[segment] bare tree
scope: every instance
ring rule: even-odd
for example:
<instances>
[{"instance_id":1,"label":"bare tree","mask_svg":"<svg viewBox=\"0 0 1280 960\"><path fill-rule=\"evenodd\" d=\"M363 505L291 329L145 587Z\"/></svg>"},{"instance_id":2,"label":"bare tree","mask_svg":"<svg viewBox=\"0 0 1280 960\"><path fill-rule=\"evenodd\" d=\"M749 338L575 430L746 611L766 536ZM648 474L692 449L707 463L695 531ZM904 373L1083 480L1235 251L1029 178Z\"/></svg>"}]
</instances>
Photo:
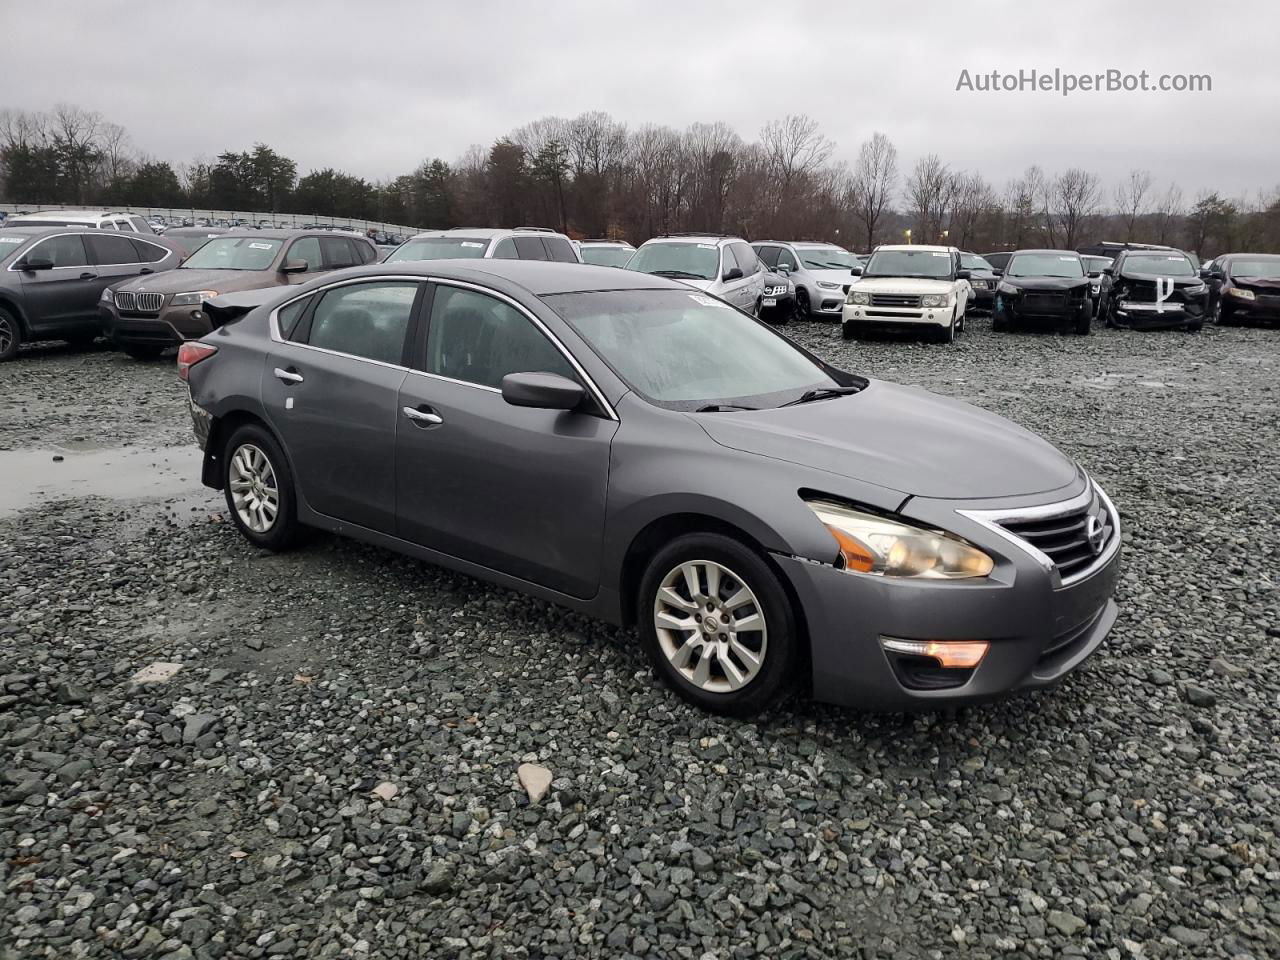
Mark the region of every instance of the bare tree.
<instances>
[{"instance_id":1,"label":"bare tree","mask_svg":"<svg viewBox=\"0 0 1280 960\"><path fill-rule=\"evenodd\" d=\"M1153 183L1152 174L1147 170L1135 168L1131 170L1126 180L1117 185L1115 192L1116 206L1125 226L1125 242L1133 239L1136 222L1145 213L1148 195Z\"/></svg>"},{"instance_id":2,"label":"bare tree","mask_svg":"<svg viewBox=\"0 0 1280 960\"><path fill-rule=\"evenodd\" d=\"M1156 222L1156 242L1160 244L1167 244L1175 233L1175 224L1182 216L1184 212L1183 194L1181 188L1175 183L1171 183L1167 190L1157 202L1155 206Z\"/></svg>"},{"instance_id":3,"label":"bare tree","mask_svg":"<svg viewBox=\"0 0 1280 960\"><path fill-rule=\"evenodd\" d=\"M69 199L76 203L83 202L94 172L101 159L100 136L103 121L100 114L70 104L60 104L55 107L50 120L51 137L58 152L61 179Z\"/></svg>"},{"instance_id":4,"label":"bare tree","mask_svg":"<svg viewBox=\"0 0 1280 960\"><path fill-rule=\"evenodd\" d=\"M963 249L969 248L976 235L980 220L996 206L995 194L991 187L979 173L961 173L952 178L952 197L948 222L948 239L950 243Z\"/></svg>"},{"instance_id":5,"label":"bare tree","mask_svg":"<svg viewBox=\"0 0 1280 960\"><path fill-rule=\"evenodd\" d=\"M1014 249L1030 245L1034 233L1044 188L1044 174L1038 166L1027 167L1022 177L1012 181L1006 186L1003 242Z\"/></svg>"},{"instance_id":6,"label":"bare tree","mask_svg":"<svg viewBox=\"0 0 1280 960\"><path fill-rule=\"evenodd\" d=\"M849 188L849 203L866 231L866 249L871 250L875 245L876 236L882 220L890 206L898 174L898 157L896 148L886 135L877 131L861 145Z\"/></svg>"},{"instance_id":7,"label":"bare tree","mask_svg":"<svg viewBox=\"0 0 1280 960\"><path fill-rule=\"evenodd\" d=\"M136 167L135 153L125 128L115 123L102 123L99 134L100 163L103 185L108 191L118 190L120 186L133 172Z\"/></svg>"},{"instance_id":8,"label":"bare tree","mask_svg":"<svg viewBox=\"0 0 1280 960\"><path fill-rule=\"evenodd\" d=\"M1074 248L1087 221L1097 209L1101 193L1098 175L1076 168L1071 168L1058 176L1053 182L1050 190L1046 191L1046 223L1051 225L1054 246L1060 241L1063 247L1070 249Z\"/></svg>"},{"instance_id":9,"label":"bare tree","mask_svg":"<svg viewBox=\"0 0 1280 960\"><path fill-rule=\"evenodd\" d=\"M925 243L934 243L940 240L954 185L952 176L946 164L935 154L928 154L918 160L906 182L906 194L918 230L917 241Z\"/></svg>"},{"instance_id":10,"label":"bare tree","mask_svg":"<svg viewBox=\"0 0 1280 960\"><path fill-rule=\"evenodd\" d=\"M834 143L820 133L817 121L805 115L788 115L784 120L768 122L761 131L760 140L770 172L778 188L780 201L788 196L797 182L814 173L824 164L834 149Z\"/></svg>"}]
</instances>

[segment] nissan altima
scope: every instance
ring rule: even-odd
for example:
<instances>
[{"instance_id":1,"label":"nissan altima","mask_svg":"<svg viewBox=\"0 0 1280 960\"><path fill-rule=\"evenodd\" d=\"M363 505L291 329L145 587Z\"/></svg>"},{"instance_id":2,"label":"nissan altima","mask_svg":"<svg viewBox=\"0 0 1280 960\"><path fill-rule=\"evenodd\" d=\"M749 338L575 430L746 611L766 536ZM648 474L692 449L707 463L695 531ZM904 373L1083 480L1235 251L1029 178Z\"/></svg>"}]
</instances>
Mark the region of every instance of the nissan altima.
<instances>
[{"instance_id":1,"label":"nissan altima","mask_svg":"<svg viewBox=\"0 0 1280 960\"><path fill-rule=\"evenodd\" d=\"M1118 513L1102 489L1072 459L1016 424L956 400L837 369L745 313L674 280L604 267L500 260L395 263L328 274L298 287L229 295L207 304L217 327L179 351L179 373L188 382L195 433L204 450L203 483L225 491L230 517L249 542L272 551L286 548L305 525L355 537L622 624L634 625L658 676L681 696L707 710L744 716L761 710L799 686L821 700L874 709L930 708L1051 685L1091 655L1113 627L1121 537Z\"/></svg>"}]
</instances>

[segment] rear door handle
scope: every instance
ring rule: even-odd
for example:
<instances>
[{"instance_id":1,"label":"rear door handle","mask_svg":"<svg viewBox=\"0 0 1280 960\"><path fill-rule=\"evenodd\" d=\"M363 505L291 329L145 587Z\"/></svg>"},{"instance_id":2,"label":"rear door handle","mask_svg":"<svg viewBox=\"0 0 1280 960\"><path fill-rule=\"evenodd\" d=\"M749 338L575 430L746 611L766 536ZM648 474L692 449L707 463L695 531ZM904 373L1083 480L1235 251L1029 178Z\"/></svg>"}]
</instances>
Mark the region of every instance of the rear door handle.
<instances>
[{"instance_id":1,"label":"rear door handle","mask_svg":"<svg viewBox=\"0 0 1280 960\"><path fill-rule=\"evenodd\" d=\"M96 279L98 275L96 273L88 272L84 272L80 274L80 280L89 280Z\"/></svg>"},{"instance_id":2,"label":"rear door handle","mask_svg":"<svg viewBox=\"0 0 1280 960\"><path fill-rule=\"evenodd\" d=\"M285 383L300 383L304 381L303 375L292 370L288 370L277 367L273 372L275 377Z\"/></svg>"},{"instance_id":3,"label":"rear door handle","mask_svg":"<svg viewBox=\"0 0 1280 960\"><path fill-rule=\"evenodd\" d=\"M433 425L438 425L443 423L443 418L436 413L425 411L409 406L402 407L402 412L405 417L413 421Z\"/></svg>"}]
</instances>

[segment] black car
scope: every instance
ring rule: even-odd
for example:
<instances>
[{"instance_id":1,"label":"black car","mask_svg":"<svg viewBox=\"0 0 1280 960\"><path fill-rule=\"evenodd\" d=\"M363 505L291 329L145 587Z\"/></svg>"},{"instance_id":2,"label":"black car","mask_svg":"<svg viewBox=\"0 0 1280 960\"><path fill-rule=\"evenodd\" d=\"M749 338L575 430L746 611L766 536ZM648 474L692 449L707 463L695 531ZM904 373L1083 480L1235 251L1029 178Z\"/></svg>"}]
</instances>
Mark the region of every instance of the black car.
<instances>
[{"instance_id":1,"label":"black car","mask_svg":"<svg viewBox=\"0 0 1280 960\"><path fill-rule=\"evenodd\" d=\"M1104 270L1101 297L1104 302L1103 316L1107 326L1141 329L1180 328L1190 331L1200 330L1208 310L1209 286L1200 278L1197 265L1187 254L1176 250L1127 249L1119 252L1113 264Z\"/></svg>"},{"instance_id":2,"label":"black car","mask_svg":"<svg viewBox=\"0 0 1280 960\"><path fill-rule=\"evenodd\" d=\"M990 312L993 308L998 277L992 264L983 257L973 253L962 252L960 256L961 268L970 272L969 283L973 290L973 297L969 305L969 309Z\"/></svg>"},{"instance_id":3,"label":"black car","mask_svg":"<svg viewBox=\"0 0 1280 960\"><path fill-rule=\"evenodd\" d=\"M1243 320L1259 320L1280 321L1280 255L1256 254L1243 253L1220 256L1210 264L1205 276L1210 289L1210 301L1209 314L1214 323L1228 325Z\"/></svg>"},{"instance_id":4,"label":"black car","mask_svg":"<svg viewBox=\"0 0 1280 960\"><path fill-rule=\"evenodd\" d=\"M786 276L769 268L761 261L763 272L763 292L759 309L759 317L766 322L774 325L786 323L797 314L797 306L795 284Z\"/></svg>"},{"instance_id":5,"label":"black car","mask_svg":"<svg viewBox=\"0 0 1280 960\"><path fill-rule=\"evenodd\" d=\"M1090 279L1078 254L1072 250L1018 250L1011 255L998 283L992 315L992 328L997 331L1011 330L1019 325L1068 325L1079 335L1090 334L1093 309Z\"/></svg>"},{"instance_id":6,"label":"black car","mask_svg":"<svg viewBox=\"0 0 1280 960\"><path fill-rule=\"evenodd\" d=\"M137 276L170 270L180 262L181 255L158 236L119 233L81 227L13 226L0 232L0 361L12 358L21 342L51 340L90 343L100 334L99 302L107 286Z\"/></svg>"},{"instance_id":7,"label":"black car","mask_svg":"<svg viewBox=\"0 0 1280 960\"><path fill-rule=\"evenodd\" d=\"M1001 251L999 252L993 252L982 255L983 259L990 265L993 270L999 271L1003 271L1009 260L1013 255L1013 251Z\"/></svg>"}]
</instances>

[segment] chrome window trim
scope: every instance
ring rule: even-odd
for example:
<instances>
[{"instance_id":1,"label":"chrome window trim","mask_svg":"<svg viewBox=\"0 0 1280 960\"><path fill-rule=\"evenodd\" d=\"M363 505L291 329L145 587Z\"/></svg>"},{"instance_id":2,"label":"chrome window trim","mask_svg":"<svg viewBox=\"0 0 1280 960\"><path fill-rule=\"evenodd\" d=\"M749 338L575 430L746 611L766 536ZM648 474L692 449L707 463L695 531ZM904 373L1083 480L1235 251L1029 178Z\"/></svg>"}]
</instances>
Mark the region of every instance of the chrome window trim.
<instances>
[{"instance_id":1,"label":"chrome window trim","mask_svg":"<svg viewBox=\"0 0 1280 960\"><path fill-rule=\"evenodd\" d=\"M42 243L65 236L80 236L81 234L74 232L67 232L40 237L23 251L24 255L35 249ZM86 263L86 264L70 266L52 267L51 270L67 270L76 269L83 270L98 265ZM7 269L8 272L29 272L16 270L13 263ZM88 259L88 248L85 246L86 259Z\"/></svg>"},{"instance_id":2,"label":"chrome window trim","mask_svg":"<svg viewBox=\"0 0 1280 960\"><path fill-rule=\"evenodd\" d=\"M958 514L972 520L1030 555L1045 572L1056 577L1062 587L1068 586L1086 579L1109 562L1119 550L1122 538L1119 514L1110 498L1098 484L1086 475L1087 487L1082 493L1066 501L1029 507L985 510L956 510ZM1043 520L1070 514L1088 506L1096 493L1101 500L1112 525L1113 533L1105 549L1085 568L1065 578L1061 577L1053 560L1030 543L1001 525L1005 521Z\"/></svg>"}]
</instances>

